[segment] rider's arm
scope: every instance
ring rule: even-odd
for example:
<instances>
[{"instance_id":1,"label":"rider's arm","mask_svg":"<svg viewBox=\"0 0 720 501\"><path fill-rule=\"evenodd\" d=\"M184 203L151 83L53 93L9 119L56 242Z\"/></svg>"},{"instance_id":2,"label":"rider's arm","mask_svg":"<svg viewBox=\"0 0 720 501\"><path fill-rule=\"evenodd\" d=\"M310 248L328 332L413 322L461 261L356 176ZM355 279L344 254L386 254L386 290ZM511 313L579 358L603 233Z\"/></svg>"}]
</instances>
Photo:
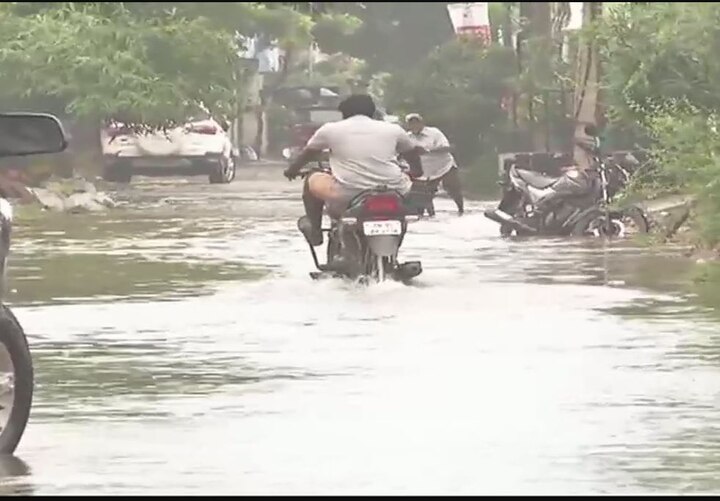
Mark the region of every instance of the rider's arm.
<instances>
[{"instance_id":1,"label":"rider's arm","mask_svg":"<svg viewBox=\"0 0 720 501\"><path fill-rule=\"evenodd\" d=\"M408 164L410 173L413 178L422 177L423 174L421 158L421 147L414 147L414 148L405 152L400 154L407 163Z\"/></svg>"},{"instance_id":2,"label":"rider's arm","mask_svg":"<svg viewBox=\"0 0 720 501\"><path fill-rule=\"evenodd\" d=\"M452 145L448 145L446 146L442 146L435 148L434 148L429 152L432 153L450 153L454 150L454 146Z\"/></svg>"},{"instance_id":3,"label":"rider's arm","mask_svg":"<svg viewBox=\"0 0 720 501\"><path fill-rule=\"evenodd\" d=\"M308 163L319 158L323 150L310 148L307 145L296 158L292 162L288 168L287 172L292 174L296 174Z\"/></svg>"},{"instance_id":4,"label":"rider's arm","mask_svg":"<svg viewBox=\"0 0 720 501\"><path fill-rule=\"evenodd\" d=\"M407 163L409 167L410 173L413 177L421 177L423 174L422 165L420 156L424 150L418 143L408 136L402 128L398 126L397 150L400 155Z\"/></svg>"},{"instance_id":5,"label":"rider's arm","mask_svg":"<svg viewBox=\"0 0 720 501\"><path fill-rule=\"evenodd\" d=\"M296 175L307 163L320 158L320 156L324 150L329 149L329 144L327 124L320 127L308 141L306 145L298 156L292 162L286 171L286 175Z\"/></svg>"}]
</instances>

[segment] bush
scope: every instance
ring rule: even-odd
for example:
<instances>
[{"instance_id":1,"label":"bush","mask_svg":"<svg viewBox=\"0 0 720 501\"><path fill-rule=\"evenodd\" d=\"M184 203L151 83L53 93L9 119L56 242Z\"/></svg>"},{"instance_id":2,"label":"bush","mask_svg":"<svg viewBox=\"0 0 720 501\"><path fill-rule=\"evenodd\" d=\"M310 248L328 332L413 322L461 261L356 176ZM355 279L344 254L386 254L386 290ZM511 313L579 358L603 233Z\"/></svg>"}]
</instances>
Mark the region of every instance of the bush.
<instances>
[{"instance_id":1,"label":"bush","mask_svg":"<svg viewBox=\"0 0 720 501\"><path fill-rule=\"evenodd\" d=\"M463 188L467 195L487 199L496 199L500 197L501 191L500 187L497 182L498 178L498 158L497 154L491 153L489 154L481 155L465 164L461 165L461 173L463 184Z\"/></svg>"},{"instance_id":2,"label":"bush","mask_svg":"<svg viewBox=\"0 0 720 501\"><path fill-rule=\"evenodd\" d=\"M720 46L720 32L716 28L720 13L720 5L716 3L651 3L635 4L629 3L613 10L596 29L595 33L604 48L605 80L611 120L627 129L639 129L639 136L646 135L650 139L649 152L655 169L632 181L631 191L648 195L682 193L695 195L697 203L695 224L699 235L705 243L715 245L720 242L720 166L720 135L718 131L720 112L720 96L715 89L720 78L720 64L716 56L716 48Z\"/></svg>"}]
</instances>

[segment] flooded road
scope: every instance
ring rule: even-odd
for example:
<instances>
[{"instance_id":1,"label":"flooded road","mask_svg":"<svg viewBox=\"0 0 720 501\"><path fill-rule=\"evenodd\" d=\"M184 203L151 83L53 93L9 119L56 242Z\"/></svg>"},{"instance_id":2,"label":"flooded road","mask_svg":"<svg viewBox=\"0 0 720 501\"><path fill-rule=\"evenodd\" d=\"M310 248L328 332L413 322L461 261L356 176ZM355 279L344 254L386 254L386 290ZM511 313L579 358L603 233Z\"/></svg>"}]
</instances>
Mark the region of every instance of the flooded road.
<instances>
[{"instance_id":1,"label":"flooded road","mask_svg":"<svg viewBox=\"0 0 720 501\"><path fill-rule=\"evenodd\" d=\"M338 281L311 282L312 261L294 223L301 210L298 183L285 182L276 168L247 168L231 186L209 186L204 179L141 179L118 196L127 203L109 215L47 217L19 226L14 249L10 301L28 334L35 363L37 386L33 413L15 460L0 460L0 493L51 494L426 494L720 492L720 331L712 313L679 295L687 264L668 250L661 253L629 246L555 241L515 242L498 239L496 225L482 217L483 203L471 203L466 217L455 218L449 200L438 201L438 218L413 224L404 245L405 259L422 259L425 271L411 287L391 283L364 288Z\"/></svg>"}]
</instances>

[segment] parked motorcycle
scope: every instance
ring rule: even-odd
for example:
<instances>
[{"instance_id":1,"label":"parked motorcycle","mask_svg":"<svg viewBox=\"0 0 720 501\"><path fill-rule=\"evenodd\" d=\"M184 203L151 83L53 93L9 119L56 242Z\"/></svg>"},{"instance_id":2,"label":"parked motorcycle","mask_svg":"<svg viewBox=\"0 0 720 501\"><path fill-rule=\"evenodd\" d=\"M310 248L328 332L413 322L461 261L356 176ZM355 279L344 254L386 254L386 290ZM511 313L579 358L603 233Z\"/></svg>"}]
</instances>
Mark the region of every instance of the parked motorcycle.
<instances>
[{"instance_id":1,"label":"parked motorcycle","mask_svg":"<svg viewBox=\"0 0 720 501\"><path fill-rule=\"evenodd\" d=\"M33 366L27 340L22 328L7 305L0 303L0 454L13 454L25 430L31 408L34 384ZM0 118L0 157L21 156L62 152L67 146L67 138L59 121L54 116L45 114L9 113L1 113ZM0 193L0 292L4 291L7 262L10 246L13 214L11 205L6 199L4 194Z\"/></svg>"},{"instance_id":2,"label":"parked motorcycle","mask_svg":"<svg viewBox=\"0 0 720 501\"><path fill-rule=\"evenodd\" d=\"M593 161L594 167L584 173L570 167L565 174L568 178L582 180L588 188L559 196L556 190L561 177L550 177L540 173L511 166L509 170L508 181L505 185L504 195L497 209L484 211L486 217L500 224L501 235L508 236L515 234L521 236L535 235L554 236L625 236L629 230L638 233L648 233L648 221L640 207L631 206L620 209L611 208L612 199L628 180L630 174L618 165L608 165L603 159L600 146L600 140L594 127L587 127L585 133L593 138L593 143L589 148ZM545 200L552 200L543 210L538 210L538 205Z\"/></svg>"},{"instance_id":3,"label":"parked motorcycle","mask_svg":"<svg viewBox=\"0 0 720 501\"><path fill-rule=\"evenodd\" d=\"M309 273L314 280L328 275L353 279L365 283L372 281L382 282L390 278L406 283L422 273L421 261L398 262L398 253L407 231L408 222L417 218L417 209L413 208L404 197L397 192L384 186L379 186L356 195L340 218L331 217L331 227L322 231L328 234L327 240L326 263L321 264L314 248L303 231L309 225L305 215L298 220L298 227L308 242L314 263L318 271ZM312 172L325 169L319 168L303 173L304 178Z\"/></svg>"}]
</instances>

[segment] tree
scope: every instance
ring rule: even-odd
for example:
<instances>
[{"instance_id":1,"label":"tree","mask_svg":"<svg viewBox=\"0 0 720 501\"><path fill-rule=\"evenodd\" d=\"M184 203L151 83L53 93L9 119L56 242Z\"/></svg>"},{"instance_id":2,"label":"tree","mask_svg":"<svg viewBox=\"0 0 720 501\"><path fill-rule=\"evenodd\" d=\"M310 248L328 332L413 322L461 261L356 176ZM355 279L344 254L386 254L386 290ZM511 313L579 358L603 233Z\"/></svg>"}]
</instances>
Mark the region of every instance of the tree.
<instances>
[{"instance_id":1,"label":"tree","mask_svg":"<svg viewBox=\"0 0 720 501\"><path fill-rule=\"evenodd\" d=\"M240 68L238 33L247 35L262 34L275 39L288 51L309 44L313 23L311 17L286 6L253 2L206 3L156 2L137 3L71 2L43 3L15 2L0 6L0 62L4 70L0 78L0 101L8 108L34 109L69 116L79 125L72 127L72 147L93 148L99 153L97 126L103 119L117 119L139 128L165 126L182 121L203 106L216 115L233 116L236 112L236 102L243 95L245 73Z\"/></svg>"},{"instance_id":2,"label":"tree","mask_svg":"<svg viewBox=\"0 0 720 501\"><path fill-rule=\"evenodd\" d=\"M720 221L717 217L720 206L720 98L715 89L720 73L716 52L720 44L720 34L716 28L720 15L720 5L713 3L663 3L628 3L613 9L590 31L598 45L604 62L603 83L608 95L610 121L645 131L651 140L648 149L653 162L647 175L641 175L634 181L634 191L647 195L679 192L692 195L697 199L695 226L703 242L715 245L720 241Z\"/></svg>"},{"instance_id":3,"label":"tree","mask_svg":"<svg viewBox=\"0 0 720 501\"><path fill-rule=\"evenodd\" d=\"M426 3L414 2L397 3L389 2L330 2L326 11L334 13L335 22L347 14L346 23L355 24L356 28L352 32L326 31L317 30L316 34L318 42L328 53L341 52L366 61L368 65L368 76L378 72L400 72L409 70L422 61L430 52L453 38L453 32L446 8L447 2L430 2Z\"/></svg>"},{"instance_id":4,"label":"tree","mask_svg":"<svg viewBox=\"0 0 720 501\"><path fill-rule=\"evenodd\" d=\"M507 88L512 88L516 72L513 50L496 44L486 48L479 42L471 40L453 40L434 51L413 70L394 74L388 83L385 95L388 108L393 112L420 112L431 124L439 127L456 143L461 161L473 159L482 150L482 145L493 147L497 145L507 123L507 117L501 106L501 100Z\"/></svg>"},{"instance_id":5,"label":"tree","mask_svg":"<svg viewBox=\"0 0 720 501\"><path fill-rule=\"evenodd\" d=\"M77 116L99 118L120 116L129 121L153 124L181 120L200 102L217 113L228 114L232 112L236 91L243 86L238 71L237 45L234 36L237 29L251 34L262 32L278 38L288 47L310 41L311 22L307 17L286 8L272 8L256 3L150 3L94 3L76 4L68 3L28 5L20 2L0 13L1 42L0 58L6 79L0 93L6 99L21 98L32 99L50 96L65 104L67 111Z\"/></svg>"}]
</instances>

